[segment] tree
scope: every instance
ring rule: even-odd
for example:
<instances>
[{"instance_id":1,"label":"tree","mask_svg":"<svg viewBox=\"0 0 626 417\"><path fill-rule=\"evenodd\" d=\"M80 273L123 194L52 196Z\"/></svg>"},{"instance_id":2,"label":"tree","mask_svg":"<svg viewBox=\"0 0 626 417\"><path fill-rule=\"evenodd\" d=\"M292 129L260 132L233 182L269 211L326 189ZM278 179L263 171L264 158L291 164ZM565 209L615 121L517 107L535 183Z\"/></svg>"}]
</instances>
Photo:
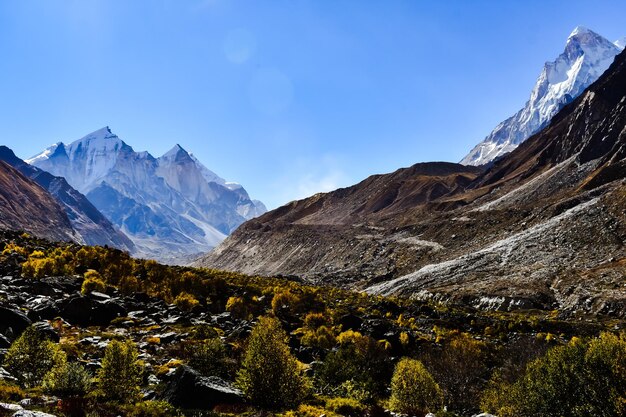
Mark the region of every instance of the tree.
<instances>
[{"instance_id":1,"label":"tree","mask_svg":"<svg viewBox=\"0 0 626 417\"><path fill-rule=\"evenodd\" d=\"M424 415L429 412L435 412L440 410L443 405L443 396L442 391L431 375L420 361L408 358L404 358L396 365L392 379L391 386L391 390L390 409L396 412L414 415Z\"/></svg>"},{"instance_id":2,"label":"tree","mask_svg":"<svg viewBox=\"0 0 626 417\"><path fill-rule=\"evenodd\" d=\"M63 351L53 342L43 337L33 326L27 328L11 346L7 352L4 362L4 366L18 381L21 386L27 388L32 388L39 385L44 377L53 367L58 366L66 362L66 357Z\"/></svg>"},{"instance_id":3,"label":"tree","mask_svg":"<svg viewBox=\"0 0 626 417\"><path fill-rule=\"evenodd\" d=\"M46 392L63 397L83 397L89 392L92 384L92 376L83 366L76 362L67 362L60 365L56 366L44 377L42 386Z\"/></svg>"},{"instance_id":4,"label":"tree","mask_svg":"<svg viewBox=\"0 0 626 417\"><path fill-rule=\"evenodd\" d=\"M102 366L98 373L98 386L101 395L110 400L122 402L131 402L139 398L140 391L139 386L141 382L141 366L138 362L138 354L135 345L130 341L122 342L114 340L107 347L102 362Z\"/></svg>"},{"instance_id":5,"label":"tree","mask_svg":"<svg viewBox=\"0 0 626 417\"><path fill-rule=\"evenodd\" d=\"M605 333L587 343L575 338L568 345L552 348L542 357L535 360L528 365L524 374L512 384L505 382L495 383L485 392L482 402L485 411L494 412L503 417L524 415L531 416L561 417L606 416L621 416L626 414L626 337Z\"/></svg>"},{"instance_id":6,"label":"tree","mask_svg":"<svg viewBox=\"0 0 626 417\"><path fill-rule=\"evenodd\" d=\"M259 406L271 408L294 407L300 403L306 394L308 384L305 378L301 375L299 363L291 354L286 342L287 336L277 319L268 317L261 317L253 330L249 340L244 360L237 376L237 384L251 401Z\"/></svg>"}]
</instances>

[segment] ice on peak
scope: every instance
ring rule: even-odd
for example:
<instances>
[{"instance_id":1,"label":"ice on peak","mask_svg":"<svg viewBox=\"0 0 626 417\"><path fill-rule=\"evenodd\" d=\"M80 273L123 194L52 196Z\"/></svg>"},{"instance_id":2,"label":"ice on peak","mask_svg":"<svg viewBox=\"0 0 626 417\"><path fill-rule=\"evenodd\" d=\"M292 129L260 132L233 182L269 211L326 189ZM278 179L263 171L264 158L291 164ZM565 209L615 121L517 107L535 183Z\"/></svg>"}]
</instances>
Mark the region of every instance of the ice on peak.
<instances>
[{"instance_id":1,"label":"ice on peak","mask_svg":"<svg viewBox=\"0 0 626 417\"><path fill-rule=\"evenodd\" d=\"M553 61L546 63L531 93L530 98L522 109L508 119L501 123L460 162L464 165L480 165L488 163L496 158L514 150L522 142L545 126L563 106L575 98L593 82L599 78L610 65L621 49L605 38L582 26L577 26L569 36L564 51Z\"/></svg>"},{"instance_id":2,"label":"ice on peak","mask_svg":"<svg viewBox=\"0 0 626 417\"><path fill-rule=\"evenodd\" d=\"M594 34L596 33L583 26L579 25L571 32L568 38L569 39L570 39L578 35L587 34L591 33Z\"/></svg>"},{"instance_id":3,"label":"ice on peak","mask_svg":"<svg viewBox=\"0 0 626 417\"><path fill-rule=\"evenodd\" d=\"M189 157L189 153L179 144L176 144L174 147L164 154L163 154L161 158L169 159L173 159L179 157L179 155L185 157Z\"/></svg>"},{"instance_id":4,"label":"ice on peak","mask_svg":"<svg viewBox=\"0 0 626 417\"><path fill-rule=\"evenodd\" d=\"M624 38L619 39L614 42L614 45L618 47L618 48L622 50L625 49L626 45L626 37L622 37Z\"/></svg>"}]
</instances>

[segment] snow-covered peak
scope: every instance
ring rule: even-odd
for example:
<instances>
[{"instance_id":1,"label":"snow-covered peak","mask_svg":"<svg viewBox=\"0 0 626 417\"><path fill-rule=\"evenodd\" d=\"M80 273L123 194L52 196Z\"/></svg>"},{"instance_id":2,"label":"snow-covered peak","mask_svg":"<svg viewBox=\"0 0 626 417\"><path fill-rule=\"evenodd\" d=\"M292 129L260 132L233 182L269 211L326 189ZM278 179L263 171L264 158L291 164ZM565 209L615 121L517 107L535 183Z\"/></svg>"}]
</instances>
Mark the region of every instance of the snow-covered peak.
<instances>
[{"instance_id":1,"label":"snow-covered peak","mask_svg":"<svg viewBox=\"0 0 626 417\"><path fill-rule=\"evenodd\" d=\"M618 39L618 40L614 42L614 45L618 47L618 48L622 50L626 48L626 37L622 37L624 38Z\"/></svg>"},{"instance_id":2,"label":"snow-covered peak","mask_svg":"<svg viewBox=\"0 0 626 417\"><path fill-rule=\"evenodd\" d=\"M596 33L583 26L577 26L570 34L568 38L568 41L573 38L574 38L578 36L582 36L590 34L594 34Z\"/></svg>"},{"instance_id":3,"label":"snow-covered peak","mask_svg":"<svg viewBox=\"0 0 626 417\"><path fill-rule=\"evenodd\" d=\"M190 155L189 154L181 145L177 144L174 147L160 157L160 159L177 160L186 159L190 159Z\"/></svg>"},{"instance_id":4,"label":"snow-covered peak","mask_svg":"<svg viewBox=\"0 0 626 417\"><path fill-rule=\"evenodd\" d=\"M547 125L554 115L566 104L573 100L605 72L621 49L605 38L582 26L577 26L568 37L564 51L553 61L546 63L531 93L530 99L520 111L500 124L460 162L469 165L480 165L488 163L496 158L514 150L520 143Z\"/></svg>"},{"instance_id":5,"label":"snow-covered peak","mask_svg":"<svg viewBox=\"0 0 626 417\"><path fill-rule=\"evenodd\" d=\"M42 152L30 158L25 160L25 162L31 165L36 165L38 162L43 161L61 154L65 154L67 156L65 149L65 145L61 142L57 142L47 148Z\"/></svg>"},{"instance_id":6,"label":"snow-covered peak","mask_svg":"<svg viewBox=\"0 0 626 417\"><path fill-rule=\"evenodd\" d=\"M221 185L226 185L226 181L215 173L209 169L198 160L193 153L189 154L191 159L192 159L202 175L207 182L214 182Z\"/></svg>"}]
</instances>

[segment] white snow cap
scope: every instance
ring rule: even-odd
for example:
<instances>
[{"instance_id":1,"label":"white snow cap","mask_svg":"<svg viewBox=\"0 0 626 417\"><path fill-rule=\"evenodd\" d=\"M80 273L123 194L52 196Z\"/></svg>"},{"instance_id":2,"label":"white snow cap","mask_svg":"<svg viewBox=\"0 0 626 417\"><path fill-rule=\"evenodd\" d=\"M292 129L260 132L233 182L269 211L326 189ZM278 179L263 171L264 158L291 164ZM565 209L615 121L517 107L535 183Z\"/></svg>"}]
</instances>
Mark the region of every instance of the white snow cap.
<instances>
[{"instance_id":1,"label":"white snow cap","mask_svg":"<svg viewBox=\"0 0 626 417\"><path fill-rule=\"evenodd\" d=\"M613 43L617 46L617 47L623 50L626 46L626 37L622 37L624 38L619 39Z\"/></svg>"},{"instance_id":2,"label":"white snow cap","mask_svg":"<svg viewBox=\"0 0 626 417\"><path fill-rule=\"evenodd\" d=\"M525 106L514 115L501 123L460 162L466 165L480 165L485 164L513 150L526 139L546 126L555 114L566 104L574 99L603 74L623 48L583 26L577 26L568 37L564 51L553 61L546 63Z\"/></svg>"}]
</instances>

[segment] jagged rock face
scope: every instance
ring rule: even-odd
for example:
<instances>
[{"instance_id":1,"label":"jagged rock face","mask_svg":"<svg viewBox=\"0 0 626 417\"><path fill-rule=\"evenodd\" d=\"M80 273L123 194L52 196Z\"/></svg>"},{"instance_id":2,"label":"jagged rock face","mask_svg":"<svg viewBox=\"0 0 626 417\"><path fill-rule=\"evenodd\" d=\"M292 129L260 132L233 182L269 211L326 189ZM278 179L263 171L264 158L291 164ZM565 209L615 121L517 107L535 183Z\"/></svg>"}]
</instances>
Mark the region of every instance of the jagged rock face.
<instances>
[{"instance_id":1,"label":"jagged rock face","mask_svg":"<svg viewBox=\"0 0 626 417\"><path fill-rule=\"evenodd\" d=\"M48 192L7 163L0 161L0 228L7 230L24 230L38 236L54 240L69 241L78 239L71 226L70 222L63 209Z\"/></svg>"},{"instance_id":2,"label":"jagged rock face","mask_svg":"<svg viewBox=\"0 0 626 417\"><path fill-rule=\"evenodd\" d=\"M86 197L70 186L64 178L54 176L45 171L25 163L20 159L8 148L0 145L0 160L4 161L20 171L24 175L33 180L42 187L47 190L64 209L66 214L78 236L78 241L83 244L92 245L106 245L130 252L134 251L134 244L105 217L100 213Z\"/></svg>"},{"instance_id":3,"label":"jagged rock face","mask_svg":"<svg viewBox=\"0 0 626 417\"><path fill-rule=\"evenodd\" d=\"M403 188L391 179L399 173L371 178L356 186L292 203L245 224L203 260L201 265L261 274L300 275L311 281L364 289L370 292L447 300L458 300L487 308L558 308L615 314L626 302L626 290L622 283L626 268L626 111L626 54L622 53L600 79L554 117L550 125L485 171L463 172L461 166L452 177L433 172L414 172L399 183L429 184L429 189L446 183L446 189L426 198L424 193L395 193Z\"/></svg>"},{"instance_id":4,"label":"jagged rock face","mask_svg":"<svg viewBox=\"0 0 626 417\"><path fill-rule=\"evenodd\" d=\"M469 166L486 164L516 148L522 142L547 125L555 114L565 105L581 94L585 89L602 75L613 61L615 56L625 47L618 41L613 43L592 31L583 27L577 27L569 36L563 53L554 61L546 63L533 89L529 100L523 108L513 116L501 123L460 162Z\"/></svg>"},{"instance_id":5,"label":"jagged rock face","mask_svg":"<svg viewBox=\"0 0 626 417\"><path fill-rule=\"evenodd\" d=\"M178 145L161 157L155 158L147 152L136 152L106 127L68 145L59 142L26 162L56 175L64 177L71 185L84 194L111 222L119 227L133 242L136 248L134 255L152 258L169 263L186 263L188 259L217 245L240 224L265 210L263 204L255 204L240 184L228 183L205 167L195 158Z\"/></svg>"}]
</instances>

